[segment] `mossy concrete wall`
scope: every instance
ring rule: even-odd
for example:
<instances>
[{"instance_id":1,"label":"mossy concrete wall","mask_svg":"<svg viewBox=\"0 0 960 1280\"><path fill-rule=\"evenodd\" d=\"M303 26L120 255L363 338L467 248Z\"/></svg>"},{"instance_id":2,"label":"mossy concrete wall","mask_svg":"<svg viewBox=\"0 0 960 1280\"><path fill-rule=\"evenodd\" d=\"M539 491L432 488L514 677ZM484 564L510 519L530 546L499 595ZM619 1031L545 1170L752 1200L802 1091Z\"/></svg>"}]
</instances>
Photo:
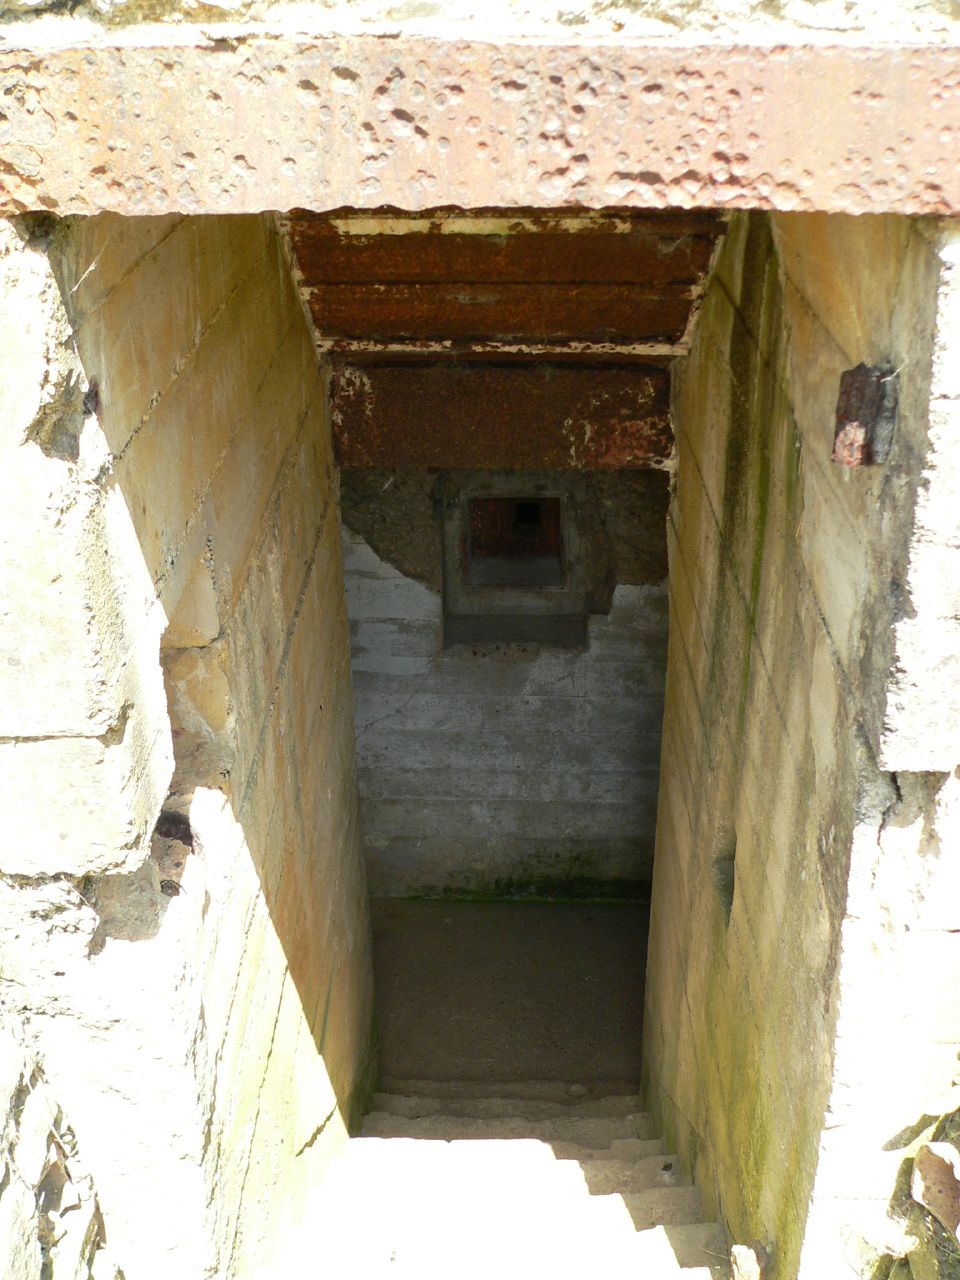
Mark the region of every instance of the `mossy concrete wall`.
<instances>
[{"instance_id":1,"label":"mossy concrete wall","mask_svg":"<svg viewBox=\"0 0 960 1280\"><path fill-rule=\"evenodd\" d=\"M841 1119L824 1119L835 1083L835 1038L852 854L862 822L872 819L874 835L893 792L882 751L897 623L906 608L911 537L928 440L931 362L938 276L936 255L921 226L902 219L755 214L735 217L709 290L690 355L676 370L674 411L680 467L669 519L671 625L647 992L645 1074L651 1102L734 1239L769 1245L777 1280L797 1275L826 1127L862 1120L855 1095ZM849 471L830 461L840 372L888 359L900 370L900 416L891 457L882 465ZM820 1268L809 1275L840 1274L862 1174L848 1164L846 1202L824 1181Z\"/></svg>"},{"instance_id":2,"label":"mossy concrete wall","mask_svg":"<svg viewBox=\"0 0 960 1280\"><path fill-rule=\"evenodd\" d=\"M4 407L5 563L4 808L16 837L5 846L1 880L4 1001L74 1128L97 1189L110 1257L128 1280L152 1277L261 1275L286 1227L297 1221L366 1088L372 1064L369 934L357 816L348 638L324 377L272 218L124 220L108 216L64 223L35 218L4 226Z\"/></svg>"}]
</instances>

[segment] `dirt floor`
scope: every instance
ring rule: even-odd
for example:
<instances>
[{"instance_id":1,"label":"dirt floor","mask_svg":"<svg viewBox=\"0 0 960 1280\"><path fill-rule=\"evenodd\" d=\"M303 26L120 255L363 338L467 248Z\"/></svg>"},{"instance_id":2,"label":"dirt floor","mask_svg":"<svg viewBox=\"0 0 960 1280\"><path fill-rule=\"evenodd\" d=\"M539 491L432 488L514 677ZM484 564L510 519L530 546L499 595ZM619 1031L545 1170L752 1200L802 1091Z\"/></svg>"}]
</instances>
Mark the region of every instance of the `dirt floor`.
<instances>
[{"instance_id":1,"label":"dirt floor","mask_svg":"<svg viewBox=\"0 0 960 1280\"><path fill-rule=\"evenodd\" d=\"M374 955L382 1075L386 1085L399 1081L566 1081L614 1092L635 1089L639 1079L648 906L638 903L437 902L384 899L373 901Z\"/></svg>"}]
</instances>

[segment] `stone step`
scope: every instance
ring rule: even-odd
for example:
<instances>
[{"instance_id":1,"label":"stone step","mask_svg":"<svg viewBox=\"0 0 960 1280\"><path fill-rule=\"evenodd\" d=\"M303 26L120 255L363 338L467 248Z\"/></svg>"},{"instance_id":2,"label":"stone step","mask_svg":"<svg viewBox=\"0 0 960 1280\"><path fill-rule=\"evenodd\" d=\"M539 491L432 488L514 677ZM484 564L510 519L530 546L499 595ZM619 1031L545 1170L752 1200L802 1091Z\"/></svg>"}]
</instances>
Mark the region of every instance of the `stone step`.
<instances>
[{"instance_id":1,"label":"stone step","mask_svg":"<svg viewBox=\"0 0 960 1280\"><path fill-rule=\"evenodd\" d=\"M643 1114L642 1098L630 1094L581 1099L564 1102L546 1099L512 1098L501 1095L486 1097L436 1097L378 1093L374 1096L371 1111L413 1118L441 1115L450 1117L495 1118L517 1118L540 1120L572 1116L598 1118L631 1117Z\"/></svg>"},{"instance_id":2,"label":"stone step","mask_svg":"<svg viewBox=\"0 0 960 1280\"><path fill-rule=\"evenodd\" d=\"M364 1117L361 1134L373 1137L408 1137L453 1140L462 1138L535 1139L551 1142L558 1155L557 1144L569 1143L600 1150L620 1141L656 1143L659 1151L659 1140L650 1137L650 1119L644 1112L611 1117L585 1117L575 1113L565 1114L545 1119L527 1119L520 1117L483 1117L436 1114L421 1116L404 1116L377 1110ZM652 1147L646 1154L656 1154Z\"/></svg>"}]
</instances>

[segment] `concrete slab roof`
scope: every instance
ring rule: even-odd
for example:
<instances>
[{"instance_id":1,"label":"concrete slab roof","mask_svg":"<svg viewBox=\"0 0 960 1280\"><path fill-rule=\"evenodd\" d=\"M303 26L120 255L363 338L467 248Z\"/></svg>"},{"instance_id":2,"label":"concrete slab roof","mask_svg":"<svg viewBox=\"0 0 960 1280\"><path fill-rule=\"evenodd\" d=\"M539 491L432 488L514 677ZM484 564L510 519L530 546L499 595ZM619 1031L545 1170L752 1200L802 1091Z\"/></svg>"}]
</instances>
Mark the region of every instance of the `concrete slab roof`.
<instances>
[{"instance_id":1,"label":"concrete slab roof","mask_svg":"<svg viewBox=\"0 0 960 1280\"><path fill-rule=\"evenodd\" d=\"M42 24L4 27L0 59L4 119L0 120L0 213L45 209L61 214L245 213L272 209L537 207L819 210L833 212L950 215L960 212L960 55L955 45L739 44L637 41L503 44L413 36L300 37L247 27L164 26L103 31L73 44L41 39Z\"/></svg>"}]
</instances>

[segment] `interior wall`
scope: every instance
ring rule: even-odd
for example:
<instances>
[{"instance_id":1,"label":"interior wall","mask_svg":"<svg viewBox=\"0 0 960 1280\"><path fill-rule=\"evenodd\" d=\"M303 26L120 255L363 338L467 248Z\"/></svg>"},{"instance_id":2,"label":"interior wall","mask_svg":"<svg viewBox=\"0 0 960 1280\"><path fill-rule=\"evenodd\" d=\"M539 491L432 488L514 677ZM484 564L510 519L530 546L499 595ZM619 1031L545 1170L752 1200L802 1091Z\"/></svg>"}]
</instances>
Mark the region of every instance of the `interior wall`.
<instances>
[{"instance_id":1,"label":"interior wall","mask_svg":"<svg viewBox=\"0 0 960 1280\"><path fill-rule=\"evenodd\" d=\"M896 787L879 761L895 626L906 600L908 545L926 449L931 348L936 291L935 256L918 225L903 219L754 214L735 217L703 307L690 356L675 371L674 412L680 466L668 524L670 559L670 639L645 1026L645 1074L651 1102L734 1239L768 1245L775 1277L795 1277L824 1139L835 1128L848 1138L873 1102L835 1089L834 1060L838 991L849 912L848 880L857 824L880 828ZM848 470L830 461L840 372L889 359L900 372L900 414L890 459L883 465ZM848 1160L838 1178L822 1180L825 1229L816 1276L837 1268L864 1170ZM864 997L881 998L868 965L854 979Z\"/></svg>"},{"instance_id":2,"label":"interior wall","mask_svg":"<svg viewBox=\"0 0 960 1280\"><path fill-rule=\"evenodd\" d=\"M15 758L45 753L44 791L60 779L31 828L29 790L7 800L23 825L26 853L4 861L4 980L25 1038L70 1118L99 1193L111 1256L129 1280L151 1277L258 1274L286 1227L296 1220L368 1086L371 1069L371 985L366 900L357 816L347 623L323 374L272 218L102 218L61 223L36 218L8 228L8 284L32 273L37 332L18 338L6 378L27 383L5 437L24 526L4 529L22 555L23 577L16 579L18 675L40 698L5 704ZM6 293L5 324L17 330L17 291Z\"/></svg>"},{"instance_id":3,"label":"interior wall","mask_svg":"<svg viewBox=\"0 0 960 1280\"><path fill-rule=\"evenodd\" d=\"M425 471L344 471L342 489L347 597L350 619L360 793L368 871L372 892L388 896L448 894L647 895L650 884L666 647L665 514L668 478L664 472L580 473L576 517L585 575L594 599L585 649L502 642L443 645L442 522L434 491L438 476Z\"/></svg>"}]
</instances>

